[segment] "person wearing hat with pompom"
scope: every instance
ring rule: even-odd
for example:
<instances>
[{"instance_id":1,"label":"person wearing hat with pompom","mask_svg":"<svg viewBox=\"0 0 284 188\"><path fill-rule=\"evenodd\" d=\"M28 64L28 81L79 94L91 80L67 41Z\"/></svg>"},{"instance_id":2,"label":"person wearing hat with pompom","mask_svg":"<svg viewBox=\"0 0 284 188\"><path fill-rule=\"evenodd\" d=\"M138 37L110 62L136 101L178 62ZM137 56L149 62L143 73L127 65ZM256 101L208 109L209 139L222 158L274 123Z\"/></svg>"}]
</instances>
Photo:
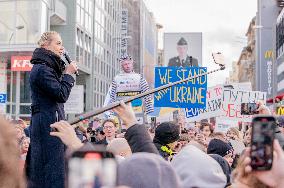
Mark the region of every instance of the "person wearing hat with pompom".
<instances>
[{"instance_id":1,"label":"person wearing hat with pompom","mask_svg":"<svg viewBox=\"0 0 284 188\"><path fill-rule=\"evenodd\" d=\"M188 44L186 40L182 37L181 37L177 43L177 48L178 56L174 57L169 60L168 66L181 67L198 67L198 61L197 59L193 57L188 55Z\"/></svg>"}]
</instances>

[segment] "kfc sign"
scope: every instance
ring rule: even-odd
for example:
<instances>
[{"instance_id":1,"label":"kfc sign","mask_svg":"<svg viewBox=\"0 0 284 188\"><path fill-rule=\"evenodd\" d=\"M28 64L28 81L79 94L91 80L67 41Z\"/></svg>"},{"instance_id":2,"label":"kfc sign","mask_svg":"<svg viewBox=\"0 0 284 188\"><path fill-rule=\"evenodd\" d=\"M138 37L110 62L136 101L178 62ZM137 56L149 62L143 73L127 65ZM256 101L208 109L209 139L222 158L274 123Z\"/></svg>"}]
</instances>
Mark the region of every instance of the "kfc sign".
<instances>
[{"instance_id":1,"label":"kfc sign","mask_svg":"<svg viewBox=\"0 0 284 188\"><path fill-rule=\"evenodd\" d=\"M32 57L33 56L12 56L11 59L11 71L31 71L32 67L32 63L31 65L30 61Z\"/></svg>"}]
</instances>

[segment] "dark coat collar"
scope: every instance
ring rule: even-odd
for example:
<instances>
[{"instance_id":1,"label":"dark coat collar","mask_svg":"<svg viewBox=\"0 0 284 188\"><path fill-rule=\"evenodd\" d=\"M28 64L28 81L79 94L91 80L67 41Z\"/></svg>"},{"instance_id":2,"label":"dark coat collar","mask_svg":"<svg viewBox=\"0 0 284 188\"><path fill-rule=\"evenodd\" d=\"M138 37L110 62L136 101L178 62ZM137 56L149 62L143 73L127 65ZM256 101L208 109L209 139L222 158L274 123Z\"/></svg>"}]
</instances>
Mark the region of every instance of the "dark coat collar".
<instances>
[{"instance_id":1,"label":"dark coat collar","mask_svg":"<svg viewBox=\"0 0 284 188\"><path fill-rule=\"evenodd\" d=\"M55 70L58 75L61 76L65 68L64 63L64 61L62 61L61 57L57 55L51 51L44 48L36 48L34 52L31 60L31 64L40 64L44 63L45 64L49 67Z\"/></svg>"}]
</instances>

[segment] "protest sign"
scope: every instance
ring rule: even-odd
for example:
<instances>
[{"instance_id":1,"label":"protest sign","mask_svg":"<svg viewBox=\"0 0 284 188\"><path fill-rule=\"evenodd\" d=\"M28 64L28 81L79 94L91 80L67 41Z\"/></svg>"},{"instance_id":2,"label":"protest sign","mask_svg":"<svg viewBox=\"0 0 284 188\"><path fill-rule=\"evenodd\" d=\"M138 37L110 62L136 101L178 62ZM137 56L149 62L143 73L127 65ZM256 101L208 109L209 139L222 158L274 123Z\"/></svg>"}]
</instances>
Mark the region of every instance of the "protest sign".
<instances>
[{"instance_id":1,"label":"protest sign","mask_svg":"<svg viewBox=\"0 0 284 188\"><path fill-rule=\"evenodd\" d=\"M229 128L234 127L238 127L238 121L236 120L231 120L225 119L222 117L216 117L216 122L214 132L221 132L226 133Z\"/></svg>"},{"instance_id":2,"label":"protest sign","mask_svg":"<svg viewBox=\"0 0 284 188\"><path fill-rule=\"evenodd\" d=\"M195 108L205 108L206 106L207 77L208 76L202 76L174 86L164 90L155 93L154 98L154 107L167 107L186 108L190 107ZM200 74L204 73L208 70L204 67L189 67L185 68L171 67L155 67L155 87L159 87L163 85L181 80Z\"/></svg>"},{"instance_id":3,"label":"protest sign","mask_svg":"<svg viewBox=\"0 0 284 188\"><path fill-rule=\"evenodd\" d=\"M220 116L222 112L222 108L223 90L223 86L221 85L216 85L218 86L211 87L207 89L206 96L206 107L205 109L191 108L185 108L185 114L186 118L190 118L191 121L199 121L203 119L207 119L207 118Z\"/></svg>"},{"instance_id":4,"label":"protest sign","mask_svg":"<svg viewBox=\"0 0 284 188\"><path fill-rule=\"evenodd\" d=\"M252 116L250 115L241 115L241 103L255 103L259 101L263 101L265 104L266 100L266 94L265 92L255 91L250 91L231 89L225 89L224 87L223 94L223 100L222 111L223 109L222 115L226 118L247 122L251 121Z\"/></svg>"},{"instance_id":5,"label":"protest sign","mask_svg":"<svg viewBox=\"0 0 284 188\"><path fill-rule=\"evenodd\" d=\"M135 96L141 93L140 83L141 79L141 75L136 73L121 73L115 77L116 85L117 89L116 90L116 101L123 100L130 97ZM136 113L141 113L142 111L142 99L140 98L141 99L137 99L131 102L133 108L135 112Z\"/></svg>"}]
</instances>

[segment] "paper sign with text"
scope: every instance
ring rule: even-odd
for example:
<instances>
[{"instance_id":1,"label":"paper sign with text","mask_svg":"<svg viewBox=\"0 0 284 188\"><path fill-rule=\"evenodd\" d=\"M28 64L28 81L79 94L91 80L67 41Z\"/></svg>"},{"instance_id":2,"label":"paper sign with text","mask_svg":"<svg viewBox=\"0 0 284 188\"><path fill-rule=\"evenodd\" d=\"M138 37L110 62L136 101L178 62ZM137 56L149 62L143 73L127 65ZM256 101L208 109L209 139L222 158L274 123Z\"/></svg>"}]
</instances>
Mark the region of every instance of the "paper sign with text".
<instances>
[{"instance_id":1,"label":"paper sign with text","mask_svg":"<svg viewBox=\"0 0 284 188\"><path fill-rule=\"evenodd\" d=\"M265 105L266 101L266 92L254 91L237 90L233 89L225 89L224 87L223 94L223 103L222 108L223 110L222 115L226 118L238 120L246 122L250 122L252 117L251 115L241 115L241 103L255 103L259 101L263 101Z\"/></svg>"},{"instance_id":2,"label":"paper sign with text","mask_svg":"<svg viewBox=\"0 0 284 188\"><path fill-rule=\"evenodd\" d=\"M174 86L164 90L155 93L154 98L154 107L163 107L186 108L205 108L206 106L207 77L208 76L202 76ZM203 67L189 67L185 68L171 67L155 67L155 86L156 88L166 84L182 80L199 74L206 73L207 68Z\"/></svg>"},{"instance_id":3,"label":"paper sign with text","mask_svg":"<svg viewBox=\"0 0 284 188\"><path fill-rule=\"evenodd\" d=\"M227 132L229 128L234 127L238 127L238 121L236 120L231 120L225 119L221 117L216 117L216 122L214 132L221 132L225 133Z\"/></svg>"},{"instance_id":4,"label":"paper sign with text","mask_svg":"<svg viewBox=\"0 0 284 188\"><path fill-rule=\"evenodd\" d=\"M218 86L211 87L207 89L206 96L207 104L206 102L206 107L205 109L193 108L185 108L185 114L186 118L190 118L191 121L199 121L203 119L207 119L211 117L216 117L221 115L222 113L222 108L223 90L223 86L221 85L216 85Z\"/></svg>"}]
</instances>

